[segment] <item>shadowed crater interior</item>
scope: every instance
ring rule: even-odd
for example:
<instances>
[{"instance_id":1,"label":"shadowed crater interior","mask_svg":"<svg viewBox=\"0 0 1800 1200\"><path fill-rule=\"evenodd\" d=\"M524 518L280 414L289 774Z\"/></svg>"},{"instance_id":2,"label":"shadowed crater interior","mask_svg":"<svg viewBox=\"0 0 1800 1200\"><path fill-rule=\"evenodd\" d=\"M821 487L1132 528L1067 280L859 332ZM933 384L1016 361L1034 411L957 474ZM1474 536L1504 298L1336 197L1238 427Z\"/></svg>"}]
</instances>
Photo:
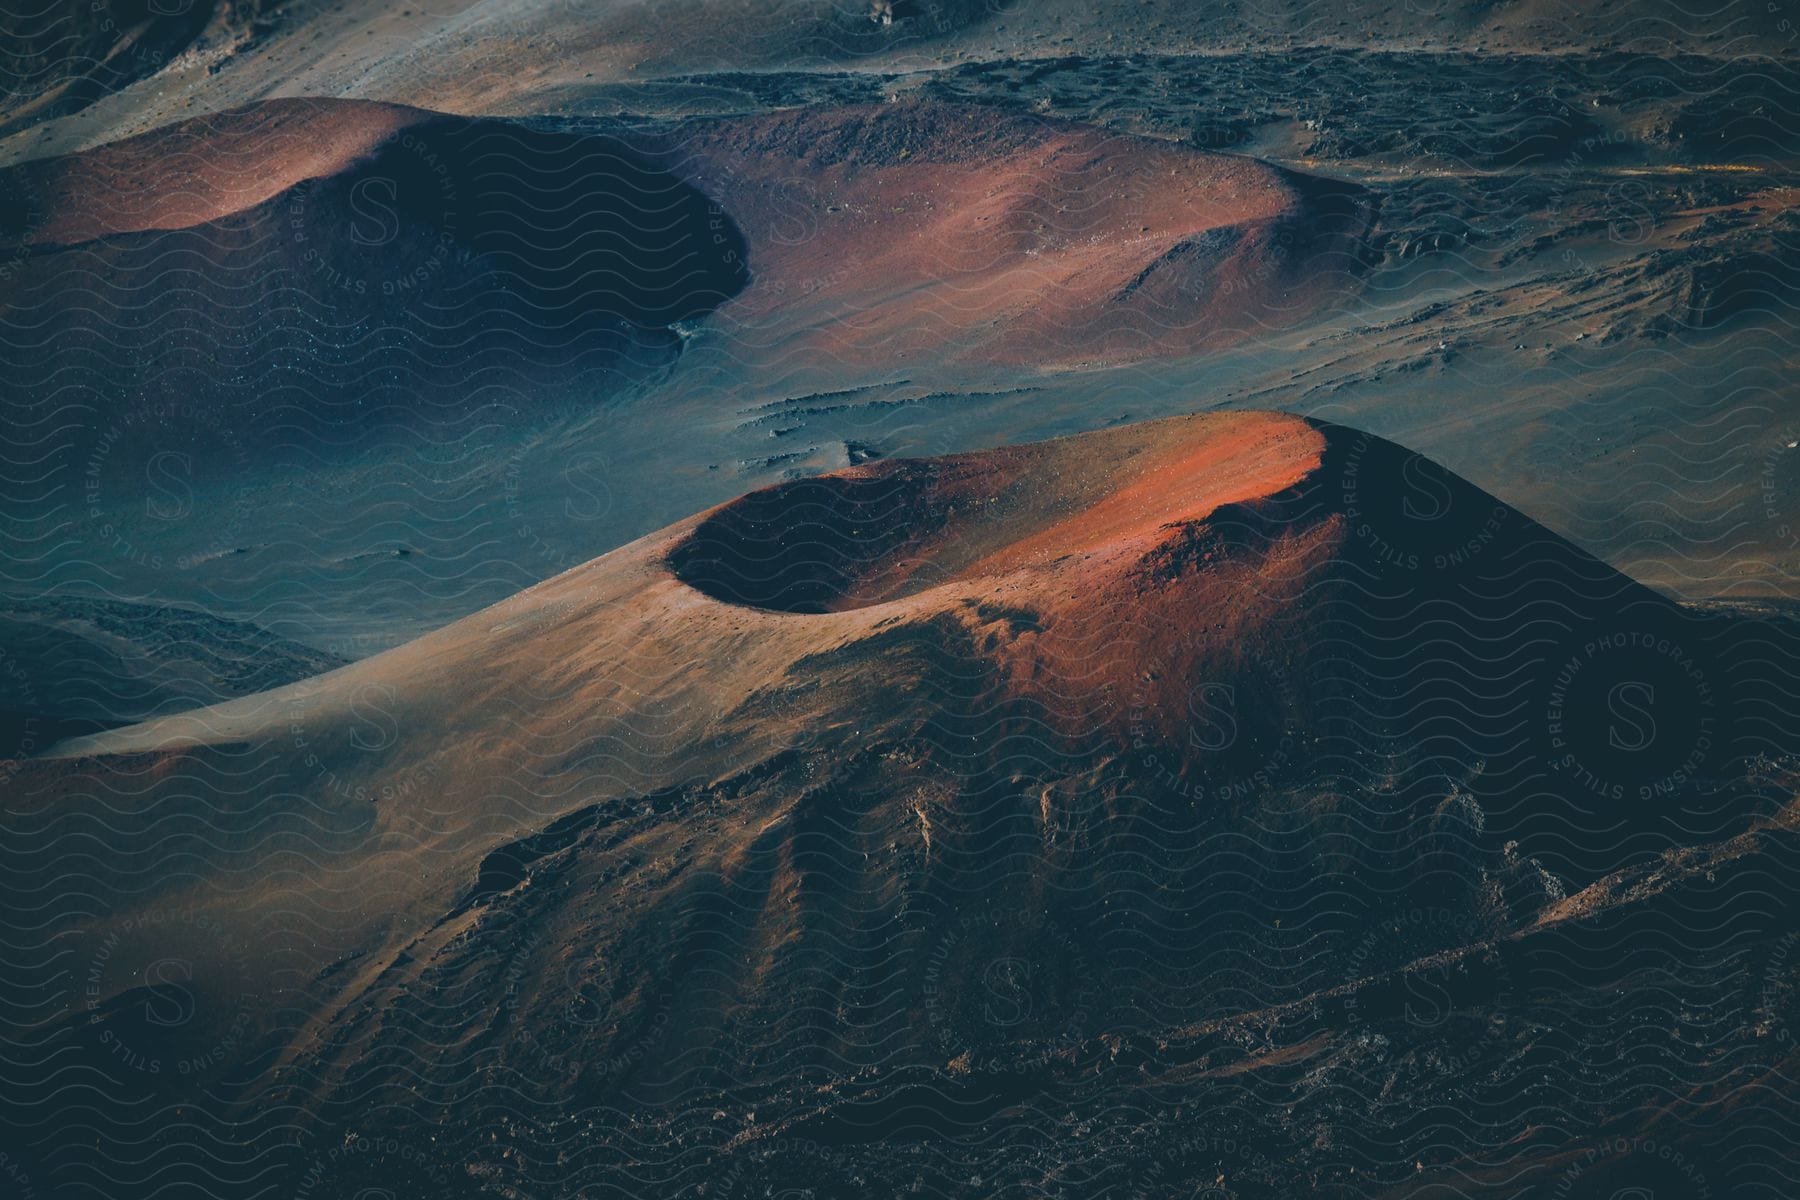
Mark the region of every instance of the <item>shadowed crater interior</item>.
<instances>
[{"instance_id":1,"label":"shadowed crater interior","mask_svg":"<svg viewBox=\"0 0 1800 1200\"><path fill-rule=\"evenodd\" d=\"M580 314L621 318L645 325L661 325L704 313L741 289L747 278L743 237L729 219L701 193L611 138L539 131L503 122L444 120L425 124L385 144L366 168L352 173L346 207L350 240L374 251L395 240L395 221L422 227L465 254L481 255L506 286L551 320Z\"/></svg>"},{"instance_id":2,"label":"shadowed crater interior","mask_svg":"<svg viewBox=\"0 0 1800 1200\"><path fill-rule=\"evenodd\" d=\"M792 613L817 613L859 607L895 597L942 580L936 569L926 581L915 579L922 562L908 562L907 548L920 549L955 516L955 502L938 487L931 463L908 463L903 470L866 475L840 475L800 480L750 494L716 512L670 553L670 564L677 577L707 595L728 603Z\"/></svg>"}]
</instances>

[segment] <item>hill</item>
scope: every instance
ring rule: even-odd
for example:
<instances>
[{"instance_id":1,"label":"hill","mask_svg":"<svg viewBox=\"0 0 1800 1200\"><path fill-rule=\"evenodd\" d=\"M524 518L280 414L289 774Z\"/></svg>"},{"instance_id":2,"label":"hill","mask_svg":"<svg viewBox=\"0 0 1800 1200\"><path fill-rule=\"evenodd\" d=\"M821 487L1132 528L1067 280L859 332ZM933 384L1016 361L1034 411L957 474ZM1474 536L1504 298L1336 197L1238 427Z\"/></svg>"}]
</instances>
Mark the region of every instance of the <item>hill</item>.
<instances>
[{"instance_id":1,"label":"hill","mask_svg":"<svg viewBox=\"0 0 1800 1200\"><path fill-rule=\"evenodd\" d=\"M428 1178L439 1195L579 1187L671 1196L708 1186L957 1194L982 1181L1227 1184L1233 1195L1427 1193L1470 1175L1636 1181L1663 1140L1704 1175L1772 1170L1767 1126L1664 1128L1671 1054L1686 1094L1733 1098L1792 1076L1790 1052L1761 1038L1792 1013L1791 968L1767 933L1792 906L1787 622L1673 605L1431 463L1372 436L1278 414L1187 417L947 458L873 463L760 491L673 525L416 642L289 688L70 742L16 768L8 885L48 922L8 937L64 947L6 993L30 1019L7 1067L8 1120L36 1133L32 1169L59 1180L305 1177L319 1196ZM1643 1026L1698 1021L1694 1040L1659 1052L1641 1085L1590 1087L1580 1062L1639 1053ZM59 1128L156 1128L178 1119L186 1133L103 1162L59 1142ZM1716 970L1722 920L1767 984ZM1615 1129L1635 1139L1615 1163L1580 1157ZM1568 1134L1544 1127L1527 1076L1563 1110ZM1720 1148L1737 1138L1766 1154L1741 1169Z\"/></svg>"}]
</instances>

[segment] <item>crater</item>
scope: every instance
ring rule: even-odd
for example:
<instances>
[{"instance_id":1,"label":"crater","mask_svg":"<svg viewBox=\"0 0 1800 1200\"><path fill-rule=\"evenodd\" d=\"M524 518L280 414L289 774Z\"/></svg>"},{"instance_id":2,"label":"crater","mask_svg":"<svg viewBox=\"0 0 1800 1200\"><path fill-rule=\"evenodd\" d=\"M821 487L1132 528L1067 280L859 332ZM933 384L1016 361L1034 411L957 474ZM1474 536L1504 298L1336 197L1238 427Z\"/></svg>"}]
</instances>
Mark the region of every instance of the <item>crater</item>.
<instances>
[{"instance_id":1,"label":"crater","mask_svg":"<svg viewBox=\"0 0 1800 1200\"><path fill-rule=\"evenodd\" d=\"M0 172L9 201L4 225L28 244L45 250L102 242L130 267L137 249L154 256L190 249L181 231L207 229L213 254L194 246L215 278L287 267L311 278L377 285L334 287L336 304L436 291L439 306L521 303L552 324L575 317L609 317L655 327L698 316L737 292L748 279L744 241L733 223L701 192L612 137L538 129L498 120L451 117L393 105L299 100L274 101L171 127L95 150ZM271 235L245 243L239 231Z\"/></svg>"},{"instance_id":2,"label":"crater","mask_svg":"<svg viewBox=\"0 0 1800 1200\"><path fill-rule=\"evenodd\" d=\"M672 324L702 316L743 287L748 277L744 238L707 195L615 138L361 102L270 101L77 154L0 171L0 220L21 243L9 314L29 314L35 352L23 366L19 403L73 385L107 415L135 395L199 410L208 428L245 430L278 410L311 435L319 424L363 429L427 406L439 413L479 401L484 383L547 395L578 388L585 397L667 364L681 349Z\"/></svg>"},{"instance_id":3,"label":"crater","mask_svg":"<svg viewBox=\"0 0 1800 1200\"><path fill-rule=\"evenodd\" d=\"M1143 564L1175 525L1202 521L1227 507L1266 499L1298 483L1318 467L1324 442L1311 424L1278 414L1214 414L1150 431L1129 427L1046 442L933 459L882 461L762 489L711 512L667 556L672 573L692 587L725 603L788 613L824 613L885 603L949 583L1052 570L1078 559Z\"/></svg>"},{"instance_id":4,"label":"crater","mask_svg":"<svg viewBox=\"0 0 1800 1200\"><path fill-rule=\"evenodd\" d=\"M947 566L934 552L953 529L968 531L969 489L956 487L934 463L920 461L901 471L848 472L800 480L752 493L714 513L669 555L676 576L705 594L731 604L790 613L820 613L878 603L917 591L948 578ZM962 500L965 512L959 520L957 501Z\"/></svg>"},{"instance_id":5,"label":"crater","mask_svg":"<svg viewBox=\"0 0 1800 1200\"><path fill-rule=\"evenodd\" d=\"M893 361L903 354L1018 364L1121 362L1218 348L1301 319L1358 285L1376 212L1375 196L1362 187L1310 177L1246 158L986 107L912 100L685 123L652 150L724 202L742 222L757 257L757 280L721 319L755 328L762 339L786 327L806 346L848 361Z\"/></svg>"},{"instance_id":6,"label":"crater","mask_svg":"<svg viewBox=\"0 0 1800 1200\"><path fill-rule=\"evenodd\" d=\"M348 180L346 216L353 243L382 246L391 221L412 222L457 243L464 253L483 256L508 286L550 313L612 316L645 325L664 325L703 314L737 291L746 279L744 244L731 222L699 192L611 138L536 130L503 122L440 119L399 135Z\"/></svg>"}]
</instances>

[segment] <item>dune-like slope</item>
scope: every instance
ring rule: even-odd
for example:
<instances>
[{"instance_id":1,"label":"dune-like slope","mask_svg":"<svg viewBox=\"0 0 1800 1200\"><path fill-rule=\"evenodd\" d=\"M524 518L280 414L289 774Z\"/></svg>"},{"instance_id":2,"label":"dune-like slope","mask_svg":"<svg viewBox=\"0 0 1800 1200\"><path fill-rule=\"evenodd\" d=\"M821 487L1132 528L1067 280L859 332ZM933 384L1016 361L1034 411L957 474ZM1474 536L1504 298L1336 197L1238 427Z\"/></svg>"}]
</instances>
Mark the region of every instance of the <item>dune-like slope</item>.
<instances>
[{"instance_id":1,"label":"dune-like slope","mask_svg":"<svg viewBox=\"0 0 1800 1200\"><path fill-rule=\"evenodd\" d=\"M1006 115L984 107L905 102L683 124L665 139L671 166L721 202L746 231L755 272L754 284L722 313L726 329L748 344L770 344L780 351L905 366L909 355L1047 365L1168 355L1231 344L1315 312L1325 300L1353 287L1374 218L1373 202L1358 188L1297 175L1259 162L1069 123Z\"/></svg>"},{"instance_id":2,"label":"dune-like slope","mask_svg":"<svg viewBox=\"0 0 1800 1200\"><path fill-rule=\"evenodd\" d=\"M216 221L254 207L301 182L347 173L404 130L432 117L426 110L364 101L278 100L182 121L80 153L30 161L7 173L13 206L7 231L28 246L66 247L120 234L179 229Z\"/></svg>"},{"instance_id":3,"label":"dune-like slope","mask_svg":"<svg viewBox=\"0 0 1800 1200\"><path fill-rule=\"evenodd\" d=\"M1379 439L1278 414L1187 417L949 458L875 463L754 493L647 537L412 644L276 692L73 741L13 769L7 886L37 921L13 924L10 945L60 948L4 987L27 1032L6 1060L8 1121L36 1132L30 1169L66 1183L299 1173L323 1196L429 1178L437 1195L587 1187L658 1196L726 1178L758 1195L778 1181L826 1195L967 1188L966 1171L1021 1184L1054 1169L1208 1182L1221 1167L1202 1132L1293 1153L1232 1163L1240 1195L1288 1195L1306 1179L1353 1193L1400 1160L1451 1180L1501 1161L1552 1181L1578 1142L1535 1131L1525 1079L1583 1124L1633 1120L1632 1096L1590 1088L1571 1063L1624 1049L1645 1011L1616 1005L1629 971L1663 971L1649 1020L1694 1007L1719 974L1686 975L1698 917L1786 910L1787 778L1769 756L1791 738L1782 691L1797 659L1785 624L1683 611L1432 464ZM1730 1091L1755 1045L1750 1022L1720 1015L1683 1077ZM192 1127L176 1147L119 1138L106 1162L60 1139L63 1128L152 1129L175 1119ZM1376 1043L1410 1063L1406 1106L1365 1104ZM1549 984L1576 1013L1555 1041L1521 1006ZM1641 922L1625 958L1609 921ZM425 1122L438 1142L384 1141ZM1413 1020L1424 995L1443 1017Z\"/></svg>"}]
</instances>

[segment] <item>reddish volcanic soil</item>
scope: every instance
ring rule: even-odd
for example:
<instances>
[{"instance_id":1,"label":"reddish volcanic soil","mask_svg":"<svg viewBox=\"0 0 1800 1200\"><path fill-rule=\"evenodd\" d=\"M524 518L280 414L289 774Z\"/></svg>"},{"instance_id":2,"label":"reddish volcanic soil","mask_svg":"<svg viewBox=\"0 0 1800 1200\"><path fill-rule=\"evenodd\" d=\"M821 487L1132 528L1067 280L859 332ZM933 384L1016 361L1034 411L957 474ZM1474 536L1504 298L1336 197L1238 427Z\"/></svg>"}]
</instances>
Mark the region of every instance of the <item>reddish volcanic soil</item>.
<instances>
[{"instance_id":1,"label":"reddish volcanic soil","mask_svg":"<svg viewBox=\"0 0 1800 1200\"><path fill-rule=\"evenodd\" d=\"M174 124L79 154L31 161L5 174L7 190L28 206L19 232L28 245L69 245L111 235L180 228L215 221L259 204L301 182L341 174L406 128L436 115L403 106L362 101L279 99Z\"/></svg>"},{"instance_id":2,"label":"reddish volcanic soil","mask_svg":"<svg viewBox=\"0 0 1800 1200\"><path fill-rule=\"evenodd\" d=\"M1231 659L1278 640L1301 611L1287 603L1342 545L1341 517L1316 510L1269 540L1244 535L1244 517L1234 506L1268 504L1319 471L1326 440L1316 429L1289 416L1229 414L937 459L868 465L746 496L703 520L669 557L677 575L701 590L737 604L780 611L880 614L880 624L945 614L983 626L1005 613L1029 626L995 654L1021 692L1036 693L1057 726L1078 736L1122 716L1116 698L1130 691L1144 663L1174 653L1184 660L1166 662L1168 683L1183 686L1198 657ZM1220 538L1203 569L1172 587L1155 577L1160 565L1192 536ZM1200 641L1166 644L1171 628L1207 629ZM1171 695L1166 699L1171 713L1185 702Z\"/></svg>"},{"instance_id":3,"label":"reddish volcanic soil","mask_svg":"<svg viewBox=\"0 0 1800 1200\"><path fill-rule=\"evenodd\" d=\"M1139 358L1225 345L1308 314L1356 273L1374 208L1357 188L1302 176L1246 158L1200 153L1183 146L1066 123L925 102L903 102L695 123L670 134L671 161L699 187L720 201L747 232L756 284L723 315L783 348L868 362L929 353L1013 363L1062 363Z\"/></svg>"}]
</instances>

